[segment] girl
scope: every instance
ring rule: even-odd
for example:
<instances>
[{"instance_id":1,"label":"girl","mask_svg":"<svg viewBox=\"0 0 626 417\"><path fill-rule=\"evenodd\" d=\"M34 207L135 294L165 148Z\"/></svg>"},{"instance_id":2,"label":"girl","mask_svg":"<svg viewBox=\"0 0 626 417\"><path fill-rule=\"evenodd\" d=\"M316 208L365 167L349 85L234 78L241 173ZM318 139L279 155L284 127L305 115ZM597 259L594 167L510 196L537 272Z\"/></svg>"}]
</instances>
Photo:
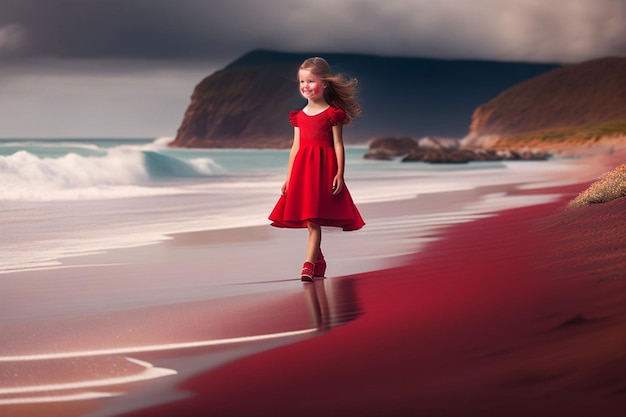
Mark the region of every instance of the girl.
<instances>
[{"instance_id":1,"label":"girl","mask_svg":"<svg viewBox=\"0 0 626 417\"><path fill-rule=\"evenodd\" d=\"M294 128L293 142L290 153L286 180L282 187L282 194L269 217L273 226L291 228L308 228L309 236L305 262L302 268L301 277L302 281L312 281L315 276L323 277L326 269L326 263L320 247L321 241L321 226L341 227L345 231L357 230L363 227L365 223L356 207L344 182L344 165L345 161L342 128L343 124L350 124L353 118L360 114L360 107L356 100L356 78L347 79L340 75L333 75L329 65L323 58L314 57L305 60L299 68L298 77L300 93L308 101L304 108L290 112L289 119Z\"/></svg>"}]
</instances>

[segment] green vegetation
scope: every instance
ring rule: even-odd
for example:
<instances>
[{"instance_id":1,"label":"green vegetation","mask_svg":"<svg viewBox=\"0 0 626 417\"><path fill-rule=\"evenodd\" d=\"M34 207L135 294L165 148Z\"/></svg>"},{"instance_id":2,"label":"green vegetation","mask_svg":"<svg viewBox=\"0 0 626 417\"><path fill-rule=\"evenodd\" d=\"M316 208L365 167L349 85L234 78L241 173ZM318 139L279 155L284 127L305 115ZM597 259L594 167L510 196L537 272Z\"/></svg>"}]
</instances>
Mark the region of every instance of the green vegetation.
<instances>
[{"instance_id":1,"label":"green vegetation","mask_svg":"<svg viewBox=\"0 0 626 417\"><path fill-rule=\"evenodd\" d=\"M626 196L626 163L604 174L601 178L580 194L568 204L568 207L584 207L592 204L605 203L612 200Z\"/></svg>"},{"instance_id":2,"label":"green vegetation","mask_svg":"<svg viewBox=\"0 0 626 417\"><path fill-rule=\"evenodd\" d=\"M621 121L600 122L581 126L541 130L530 132L526 132L504 137L498 142L498 146L507 146L542 145L575 144L595 143L602 138L626 135L626 121Z\"/></svg>"}]
</instances>

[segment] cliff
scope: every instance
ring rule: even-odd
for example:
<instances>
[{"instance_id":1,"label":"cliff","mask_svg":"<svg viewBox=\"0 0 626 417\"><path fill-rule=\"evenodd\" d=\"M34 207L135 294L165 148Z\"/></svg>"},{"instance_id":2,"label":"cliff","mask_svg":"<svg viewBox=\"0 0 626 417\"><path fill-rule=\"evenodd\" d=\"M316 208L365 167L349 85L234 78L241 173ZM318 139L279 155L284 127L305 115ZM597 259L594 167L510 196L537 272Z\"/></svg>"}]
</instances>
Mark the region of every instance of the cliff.
<instances>
[{"instance_id":1,"label":"cliff","mask_svg":"<svg viewBox=\"0 0 626 417\"><path fill-rule=\"evenodd\" d=\"M626 58L610 57L561 67L532 78L507 89L488 102L478 107L473 115L469 134L463 142L464 146L493 147L497 148L536 147L551 147L565 145L576 145L592 143L602 138L626 134Z\"/></svg>"},{"instance_id":2,"label":"cliff","mask_svg":"<svg viewBox=\"0 0 626 417\"><path fill-rule=\"evenodd\" d=\"M363 143L376 136L404 136L417 137L432 136L461 138L466 135L472 112L478 106L513 85L557 67L557 65L476 61L458 61L345 54L330 54L322 53L296 54L265 51L253 51L243 56L223 69L207 77L196 86L174 141L169 145L179 147L226 147L279 148L289 146L292 134L287 115L289 110L302 107L305 101L299 95L296 81L298 65L307 57L314 55L325 56L335 72L349 74L359 79L359 99L364 113L345 132L346 143Z\"/></svg>"},{"instance_id":3,"label":"cliff","mask_svg":"<svg viewBox=\"0 0 626 417\"><path fill-rule=\"evenodd\" d=\"M285 147L292 134L292 129L288 122L287 115L290 109L296 108L301 101L299 96L295 79L294 64L291 60L283 60L278 56L271 60L265 60L261 57L247 56L202 80L195 88L174 141L169 145L177 147Z\"/></svg>"}]
</instances>

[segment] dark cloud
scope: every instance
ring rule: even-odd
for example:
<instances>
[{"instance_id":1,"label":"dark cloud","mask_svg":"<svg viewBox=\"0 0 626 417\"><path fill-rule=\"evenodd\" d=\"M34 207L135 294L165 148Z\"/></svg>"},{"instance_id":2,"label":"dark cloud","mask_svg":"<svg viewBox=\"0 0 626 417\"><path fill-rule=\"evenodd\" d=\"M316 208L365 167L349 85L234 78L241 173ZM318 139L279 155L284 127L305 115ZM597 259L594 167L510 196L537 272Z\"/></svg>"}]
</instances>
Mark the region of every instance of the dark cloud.
<instances>
[{"instance_id":1,"label":"dark cloud","mask_svg":"<svg viewBox=\"0 0 626 417\"><path fill-rule=\"evenodd\" d=\"M626 0L216 0L0 0L0 137L89 137L170 136L175 132L194 86L205 76L246 52L260 48L299 52L345 52L428 57L557 62L576 62L608 55L626 56Z\"/></svg>"},{"instance_id":2,"label":"dark cloud","mask_svg":"<svg viewBox=\"0 0 626 417\"><path fill-rule=\"evenodd\" d=\"M215 32L200 25L202 15L207 15L207 23L210 24L211 2L193 1L129 0L22 0L12 2L10 7L0 7L0 24L18 26L25 33L26 41L22 51L22 55L70 58L176 58L207 57L218 53L223 42L210 42Z\"/></svg>"},{"instance_id":3,"label":"dark cloud","mask_svg":"<svg viewBox=\"0 0 626 417\"><path fill-rule=\"evenodd\" d=\"M626 0L479 0L463 2L455 0L391 0L384 2L376 0L320 0L314 1L266 0L4 0L0 5L0 52L11 55L77 58L185 59L235 57L249 50L263 48L291 51L334 51L433 57L574 62L601 56L626 54Z\"/></svg>"}]
</instances>

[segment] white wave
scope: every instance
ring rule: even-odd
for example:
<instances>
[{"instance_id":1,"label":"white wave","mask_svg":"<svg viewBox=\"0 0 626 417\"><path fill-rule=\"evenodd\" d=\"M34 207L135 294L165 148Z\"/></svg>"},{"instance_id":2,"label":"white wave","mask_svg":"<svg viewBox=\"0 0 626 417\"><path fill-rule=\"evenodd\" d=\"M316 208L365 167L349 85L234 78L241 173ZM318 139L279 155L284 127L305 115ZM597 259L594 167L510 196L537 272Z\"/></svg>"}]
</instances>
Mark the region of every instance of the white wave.
<instances>
[{"instance_id":1,"label":"white wave","mask_svg":"<svg viewBox=\"0 0 626 417\"><path fill-rule=\"evenodd\" d=\"M153 146L158 149L167 148L168 144L174 140L176 138L172 137L160 137L155 139L152 143Z\"/></svg>"},{"instance_id":2,"label":"white wave","mask_svg":"<svg viewBox=\"0 0 626 417\"><path fill-rule=\"evenodd\" d=\"M60 148L77 149L81 149L95 151L101 150L102 149L95 144L80 142L47 142L44 140L37 140L33 141L29 140L19 140L21 141L9 142L0 142L0 148L45 148L56 149Z\"/></svg>"},{"instance_id":3,"label":"white wave","mask_svg":"<svg viewBox=\"0 0 626 417\"><path fill-rule=\"evenodd\" d=\"M223 170L209 158L199 158L191 160L184 160L151 151L152 158L148 158L149 150L155 146L150 144L143 148L130 145L119 146L106 150L104 156L86 156L71 152L57 158L46 158L33 155L24 149L7 156L0 156L0 201L48 201L86 199L101 199L139 197L177 193L186 191L171 187L156 187L153 178L164 179L182 177L199 177L223 174Z\"/></svg>"},{"instance_id":4,"label":"white wave","mask_svg":"<svg viewBox=\"0 0 626 417\"><path fill-rule=\"evenodd\" d=\"M59 158L40 158L25 151L19 151L9 156L0 156L0 177L4 186L0 189L0 200L61 200L100 194L93 192L99 189L102 191L113 186L121 186L125 187L147 181L148 177L139 153L124 153L118 150L111 150L108 157L86 157L71 153Z\"/></svg>"},{"instance_id":5,"label":"white wave","mask_svg":"<svg viewBox=\"0 0 626 417\"><path fill-rule=\"evenodd\" d=\"M175 138L169 137L160 137L151 142L135 144L132 143L120 145L116 148L122 149L131 150L156 151L168 149L168 144Z\"/></svg>"}]
</instances>

